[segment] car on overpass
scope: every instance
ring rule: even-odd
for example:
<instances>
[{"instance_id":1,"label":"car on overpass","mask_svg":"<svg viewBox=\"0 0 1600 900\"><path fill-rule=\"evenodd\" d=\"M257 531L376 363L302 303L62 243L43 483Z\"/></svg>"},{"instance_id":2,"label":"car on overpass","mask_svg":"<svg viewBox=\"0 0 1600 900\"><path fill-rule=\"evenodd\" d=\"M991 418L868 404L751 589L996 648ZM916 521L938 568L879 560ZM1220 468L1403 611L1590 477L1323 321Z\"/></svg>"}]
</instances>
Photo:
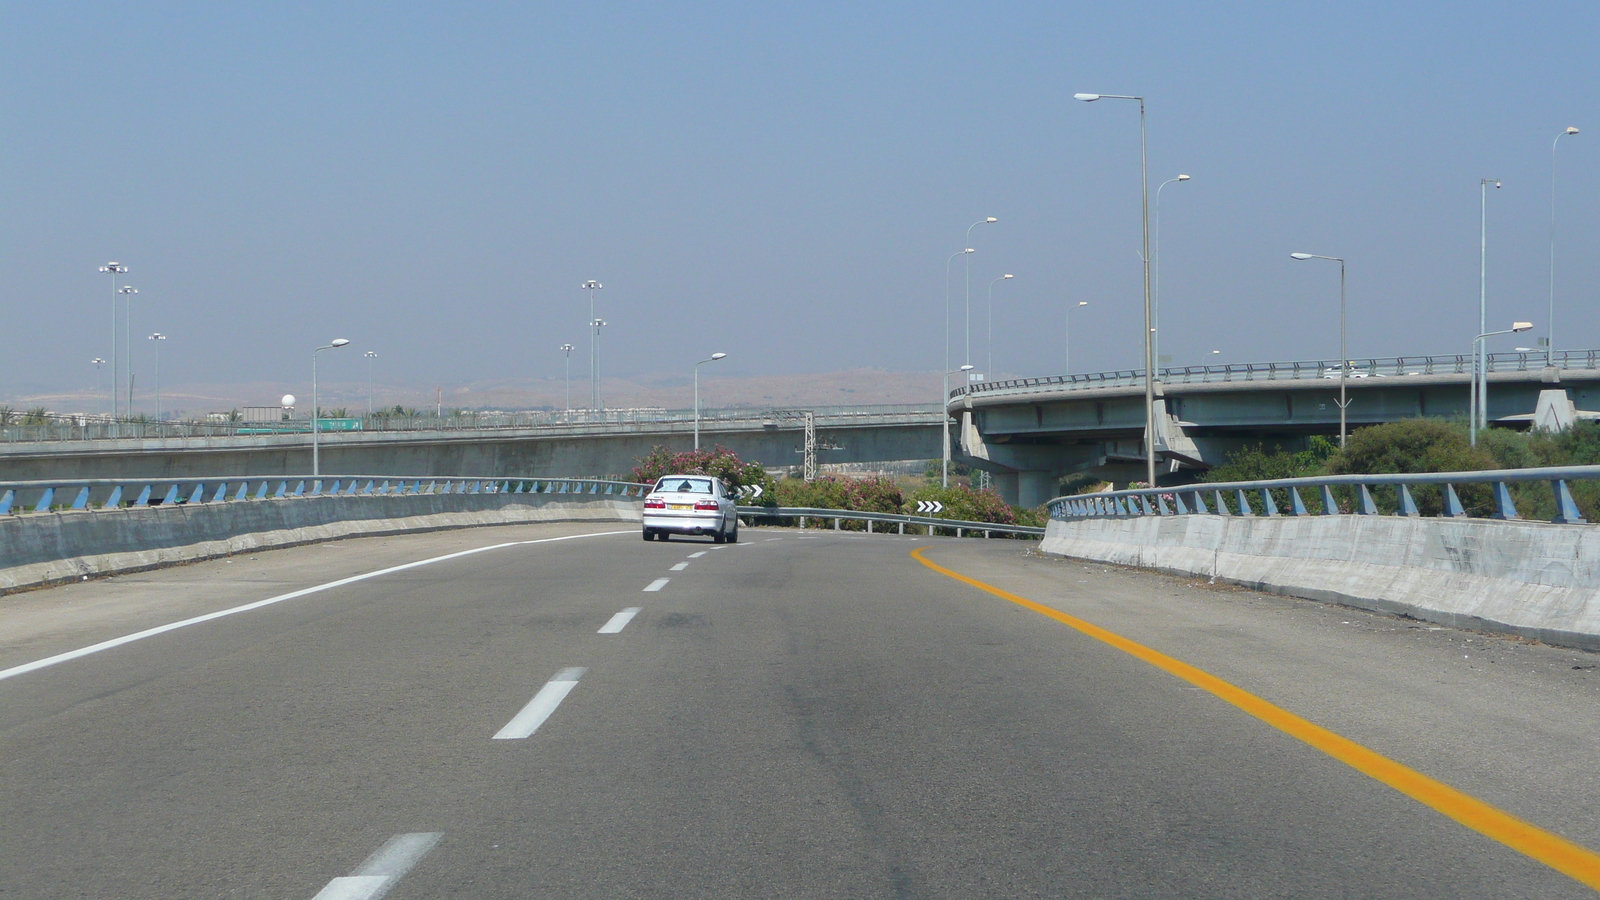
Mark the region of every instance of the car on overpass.
<instances>
[{"instance_id":1,"label":"car on overpass","mask_svg":"<svg viewBox=\"0 0 1600 900\"><path fill-rule=\"evenodd\" d=\"M696 475L669 475L661 477L644 501L642 534L644 540L668 540L672 534L695 535L710 535L715 543L735 543L738 539L737 501L734 492L719 478Z\"/></svg>"}]
</instances>

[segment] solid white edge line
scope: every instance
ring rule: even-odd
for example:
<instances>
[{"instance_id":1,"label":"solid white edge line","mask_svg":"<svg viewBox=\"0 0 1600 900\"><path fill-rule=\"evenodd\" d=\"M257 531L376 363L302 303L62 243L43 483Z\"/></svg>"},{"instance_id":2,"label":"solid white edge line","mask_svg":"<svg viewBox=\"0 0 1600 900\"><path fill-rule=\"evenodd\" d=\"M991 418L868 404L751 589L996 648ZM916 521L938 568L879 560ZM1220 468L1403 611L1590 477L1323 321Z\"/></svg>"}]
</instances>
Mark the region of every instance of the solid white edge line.
<instances>
[{"instance_id":1,"label":"solid white edge line","mask_svg":"<svg viewBox=\"0 0 1600 900\"><path fill-rule=\"evenodd\" d=\"M641 590L644 592L655 592L659 591L670 582L669 578L663 577L655 580Z\"/></svg>"},{"instance_id":2,"label":"solid white edge line","mask_svg":"<svg viewBox=\"0 0 1600 900\"><path fill-rule=\"evenodd\" d=\"M629 607L615 614L598 630L598 634L613 634L620 633L638 613L643 609L639 607Z\"/></svg>"},{"instance_id":3,"label":"solid white edge line","mask_svg":"<svg viewBox=\"0 0 1600 900\"><path fill-rule=\"evenodd\" d=\"M0 670L0 681L182 628L249 611L376 577L469 555L507 547L562 541L583 538L636 533L631 530L574 535L525 541L515 541L471 549L348 577L342 579L156 627L6 669Z\"/></svg>"},{"instance_id":4,"label":"solid white edge line","mask_svg":"<svg viewBox=\"0 0 1600 900\"><path fill-rule=\"evenodd\" d=\"M587 669L582 667L568 667L559 672L492 738L498 740L516 740L528 738L538 730L573 689Z\"/></svg>"},{"instance_id":5,"label":"solid white edge line","mask_svg":"<svg viewBox=\"0 0 1600 900\"><path fill-rule=\"evenodd\" d=\"M371 855L349 876L333 878L312 900L377 900L383 896L424 856L443 838L440 832L397 834Z\"/></svg>"}]
</instances>

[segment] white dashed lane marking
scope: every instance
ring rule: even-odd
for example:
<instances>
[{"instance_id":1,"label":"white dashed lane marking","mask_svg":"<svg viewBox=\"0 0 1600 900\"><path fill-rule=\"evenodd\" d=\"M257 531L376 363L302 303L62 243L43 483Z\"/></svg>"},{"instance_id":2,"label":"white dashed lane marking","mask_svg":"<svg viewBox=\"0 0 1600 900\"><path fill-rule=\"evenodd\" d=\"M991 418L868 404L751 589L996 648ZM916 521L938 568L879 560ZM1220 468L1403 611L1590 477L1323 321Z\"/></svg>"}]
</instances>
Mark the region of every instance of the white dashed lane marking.
<instances>
[{"instance_id":1,"label":"white dashed lane marking","mask_svg":"<svg viewBox=\"0 0 1600 900\"><path fill-rule=\"evenodd\" d=\"M556 710L587 670L582 667L570 667L562 670L544 686L526 706L493 737L498 740L510 740L525 739L535 733Z\"/></svg>"},{"instance_id":2,"label":"white dashed lane marking","mask_svg":"<svg viewBox=\"0 0 1600 900\"><path fill-rule=\"evenodd\" d=\"M671 567L670 571L681 571L685 570L689 566L688 562L681 562Z\"/></svg>"},{"instance_id":3,"label":"white dashed lane marking","mask_svg":"<svg viewBox=\"0 0 1600 900\"><path fill-rule=\"evenodd\" d=\"M645 587L642 592L656 592L660 590L669 583L670 579L663 577L655 580Z\"/></svg>"},{"instance_id":4,"label":"white dashed lane marking","mask_svg":"<svg viewBox=\"0 0 1600 900\"><path fill-rule=\"evenodd\" d=\"M333 878L312 900L376 900L385 894L424 856L436 845L442 836L440 832L397 834L376 851L349 876Z\"/></svg>"},{"instance_id":5,"label":"white dashed lane marking","mask_svg":"<svg viewBox=\"0 0 1600 900\"><path fill-rule=\"evenodd\" d=\"M626 626L643 608L633 607L624 609L612 616L598 632L600 634L613 634L620 633Z\"/></svg>"},{"instance_id":6,"label":"white dashed lane marking","mask_svg":"<svg viewBox=\"0 0 1600 900\"><path fill-rule=\"evenodd\" d=\"M705 555L707 551L702 550L694 553L690 554L688 558L693 559L701 557Z\"/></svg>"}]
</instances>

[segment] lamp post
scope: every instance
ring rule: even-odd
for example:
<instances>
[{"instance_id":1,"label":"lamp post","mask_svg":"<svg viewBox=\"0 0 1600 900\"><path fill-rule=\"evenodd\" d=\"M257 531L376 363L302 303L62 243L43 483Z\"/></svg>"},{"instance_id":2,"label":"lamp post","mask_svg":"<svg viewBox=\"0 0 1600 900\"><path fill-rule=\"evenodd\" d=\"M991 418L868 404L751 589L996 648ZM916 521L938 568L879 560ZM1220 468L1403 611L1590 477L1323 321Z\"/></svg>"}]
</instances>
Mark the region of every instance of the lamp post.
<instances>
[{"instance_id":1,"label":"lamp post","mask_svg":"<svg viewBox=\"0 0 1600 900\"><path fill-rule=\"evenodd\" d=\"M1479 333L1485 332L1487 327L1486 320L1486 206L1487 186L1493 184L1498 190L1501 186L1499 179L1480 179L1480 278ZM1486 427L1486 419L1480 424L1480 409L1486 389L1486 360L1476 352L1473 357L1473 371L1471 388L1469 392L1469 416L1472 426L1469 431L1479 427Z\"/></svg>"},{"instance_id":2,"label":"lamp post","mask_svg":"<svg viewBox=\"0 0 1600 900\"><path fill-rule=\"evenodd\" d=\"M949 420L947 412L949 392L947 388L941 409L944 414L942 423L944 434L943 446L944 456L942 461L941 486L947 488L949 484L949 468L951 460L951 444L949 432ZM947 370L944 374L946 387L948 384L948 378L954 371L958 371L964 374L970 372L974 367L969 364L964 364L956 370Z\"/></svg>"},{"instance_id":3,"label":"lamp post","mask_svg":"<svg viewBox=\"0 0 1600 900\"><path fill-rule=\"evenodd\" d=\"M948 381L950 370L950 302L949 281L951 264L956 257L974 253L974 249L970 247L951 255L947 261L945 311L943 378L943 392L940 399L941 410L946 409L950 392ZM948 424L948 419L946 415L942 448L942 485L948 486L948 472L951 453Z\"/></svg>"},{"instance_id":4,"label":"lamp post","mask_svg":"<svg viewBox=\"0 0 1600 900\"><path fill-rule=\"evenodd\" d=\"M1065 321L1066 325L1064 339L1064 366L1065 374L1071 375L1070 356L1070 320L1072 311L1089 305L1089 301L1079 301L1076 305L1068 307L1066 312Z\"/></svg>"},{"instance_id":5,"label":"lamp post","mask_svg":"<svg viewBox=\"0 0 1600 900\"><path fill-rule=\"evenodd\" d=\"M1291 253L1291 257L1296 260L1320 259L1340 262L1340 339L1339 386L1340 396L1337 404L1340 411L1340 431L1339 438L1341 450L1345 447L1347 419L1346 378L1348 367L1348 356L1346 346L1346 266L1345 259L1304 253Z\"/></svg>"},{"instance_id":6,"label":"lamp post","mask_svg":"<svg viewBox=\"0 0 1600 900\"><path fill-rule=\"evenodd\" d=\"M127 415L132 417L134 409L133 399L134 385L134 378L131 348L131 298L139 292L135 288L125 285L116 292L124 296L124 339L123 343L126 360L126 367L128 378L128 394Z\"/></svg>"},{"instance_id":7,"label":"lamp post","mask_svg":"<svg viewBox=\"0 0 1600 900\"><path fill-rule=\"evenodd\" d=\"M1549 272L1549 309L1547 323L1548 338L1547 349L1547 366L1553 366L1554 336L1554 272L1556 228L1556 148L1561 137L1579 134L1579 128L1568 126L1562 133L1558 134L1552 143L1551 164L1551 198Z\"/></svg>"},{"instance_id":8,"label":"lamp post","mask_svg":"<svg viewBox=\"0 0 1600 900\"><path fill-rule=\"evenodd\" d=\"M366 351L363 355L368 362L369 388L368 417L372 417L374 410L374 391L373 368L373 361L378 358L378 354L374 351Z\"/></svg>"},{"instance_id":9,"label":"lamp post","mask_svg":"<svg viewBox=\"0 0 1600 900\"><path fill-rule=\"evenodd\" d=\"M986 378L992 376L993 371L992 362L992 338L993 334L992 323L992 304L993 300L992 293L993 286L1000 281L1013 279L1013 274L1003 274L992 281L988 284L986 309L987 321L986 354Z\"/></svg>"},{"instance_id":10,"label":"lamp post","mask_svg":"<svg viewBox=\"0 0 1600 900\"><path fill-rule=\"evenodd\" d=\"M965 276L965 345L964 362L970 363L970 256L964 260ZM994 217L987 217L968 226L963 245L971 245L971 230L978 225L995 223L999 220Z\"/></svg>"},{"instance_id":11,"label":"lamp post","mask_svg":"<svg viewBox=\"0 0 1600 900\"><path fill-rule=\"evenodd\" d=\"M118 390L120 383L117 349L117 276L126 273L130 270L118 262L112 261L100 267L99 272L110 275L112 294L112 320L111 327L112 349L111 357L113 368L111 383L111 409L113 420L118 416Z\"/></svg>"},{"instance_id":12,"label":"lamp post","mask_svg":"<svg viewBox=\"0 0 1600 900\"><path fill-rule=\"evenodd\" d=\"M592 347L591 360L592 367L593 399L592 409L599 411L603 409L599 384L600 370L598 351L598 341L600 330L608 324L605 320L596 318L591 320Z\"/></svg>"},{"instance_id":13,"label":"lamp post","mask_svg":"<svg viewBox=\"0 0 1600 900\"><path fill-rule=\"evenodd\" d=\"M594 291L604 288L602 284L595 280L591 279L582 283L581 288L587 291L589 302L589 317L591 336L591 357L590 361L591 377L591 409L597 409L599 404L599 395L597 353L598 332L594 323L600 321L595 317L594 302Z\"/></svg>"},{"instance_id":14,"label":"lamp post","mask_svg":"<svg viewBox=\"0 0 1600 900\"><path fill-rule=\"evenodd\" d=\"M154 360L154 383L155 417L159 423L161 415L159 372L159 350L161 343L167 339L164 334L157 332L148 336L148 340L155 342L153 345L155 353Z\"/></svg>"},{"instance_id":15,"label":"lamp post","mask_svg":"<svg viewBox=\"0 0 1600 900\"><path fill-rule=\"evenodd\" d=\"M1140 111L1142 227L1142 254L1144 281L1144 303L1145 407L1145 439L1148 485L1155 488L1154 366L1153 343L1153 324L1148 183L1146 141L1145 101L1143 97L1127 95L1106 95L1087 93L1076 93L1073 98L1085 102L1092 102L1102 99L1117 99L1138 101Z\"/></svg>"},{"instance_id":16,"label":"lamp post","mask_svg":"<svg viewBox=\"0 0 1600 900\"><path fill-rule=\"evenodd\" d=\"M1188 174L1181 174L1162 183L1156 193L1155 215L1153 229L1153 238L1154 262L1152 300L1152 350L1156 363L1160 365L1161 357L1159 351L1160 331L1159 318L1161 262L1160 237L1160 215L1162 190L1169 184L1185 182L1192 179Z\"/></svg>"},{"instance_id":17,"label":"lamp post","mask_svg":"<svg viewBox=\"0 0 1600 900\"><path fill-rule=\"evenodd\" d=\"M1474 359L1478 358L1481 353L1484 340L1488 337L1523 332L1531 330L1533 326L1531 322L1514 322L1510 329L1497 331L1480 333L1474 340L1473 349ZM1481 425L1477 417L1473 417L1469 423L1469 443L1476 447L1479 430L1487 431L1486 402L1486 378L1483 389L1478 395L1478 412L1483 413L1483 421Z\"/></svg>"},{"instance_id":18,"label":"lamp post","mask_svg":"<svg viewBox=\"0 0 1600 900\"><path fill-rule=\"evenodd\" d=\"M694 449L698 452L700 444L699 440L700 428L700 407L698 387L698 370L700 366L706 363L720 360L725 358L727 354L722 352L713 353L708 359L698 361L694 367Z\"/></svg>"},{"instance_id":19,"label":"lamp post","mask_svg":"<svg viewBox=\"0 0 1600 900\"><path fill-rule=\"evenodd\" d=\"M96 368L96 393L98 394L102 387L101 367L105 362L104 358L97 357L91 360L91 364Z\"/></svg>"},{"instance_id":20,"label":"lamp post","mask_svg":"<svg viewBox=\"0 0 1600 900\"><path fill-rule=\"evenodd\" d=\"M559 349L564 353L565 361L565 403L566 411L570 414L571 409L570 396L570 358L571 352L576 348L570 343L563 343Z\"/></svg>"},{"instance_id":21,"label":"lamp post","mask_svg":"<svg viewBox=\"0 0 1600 900\"><path fill-rule=\"evenodd\" d=\"M320 415L317 374L317 354L325 350L341 348L349 344L349 340L340 338L334 340L328 345L320 347L313 351L312 382L313 391L311 408L313 447L313 470L312 474L314 479L320 476L319 440L320 422Z\"/></svg>"}]
</instances>

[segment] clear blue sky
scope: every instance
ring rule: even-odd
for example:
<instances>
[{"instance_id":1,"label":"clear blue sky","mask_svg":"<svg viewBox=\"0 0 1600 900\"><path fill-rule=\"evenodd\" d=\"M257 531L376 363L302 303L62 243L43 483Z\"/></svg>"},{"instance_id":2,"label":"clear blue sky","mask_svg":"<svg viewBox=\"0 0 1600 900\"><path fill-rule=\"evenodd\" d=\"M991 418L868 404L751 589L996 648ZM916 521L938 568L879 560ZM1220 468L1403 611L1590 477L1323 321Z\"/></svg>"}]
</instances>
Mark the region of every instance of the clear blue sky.
<instances>
[{"instance_id":1,"label":"clear blue sky","mask_svg":"<svg viewBox=\"0 0 1600 900\"><path fill-rule=\"evenodd\" d=\"M1288 259L1295 250L1349 257L1351 355L1466 352L1476 328L1479 177L1501 177L1506 188L1490 196L1490 323L1546 319L1551 140L1568 124L1585 130L1559 148L1558 347L1600 347L1600 116L1596 116L1600 4L1572 3L919 3L835 4L9 3L0 37L0 264L1 392L94 384L89 359L109 354L109 282L96 269L111 258L132 266L136 336L164 331L163 382L304 381L310 348L338 335L356 343L326 360L329 379L361 377L361 350L382 353L380 381L415 384L559 376L562 341L579 344L573 371L587 371L583 279L598 278L609 373L686 372L698 353L730 352L721 374L815 371L867 366L936 372L941 362L945 262L973 220L997 216L973 233L974 361L982 365L983 289L1004 271L1017 278L996 288L995 370L1024 376L1061 372L1063 309L1074 302L1073 369L1133 368L1141 362L1137 106L1072 101L1077 90L1148 96L1151 188L1181 171L1194 177L1163 195L1163 348L1177 363L1337 357L1337 266ZM959 327L963 291L959 259L951 285Z\"/></svg>"}]
</instances>

